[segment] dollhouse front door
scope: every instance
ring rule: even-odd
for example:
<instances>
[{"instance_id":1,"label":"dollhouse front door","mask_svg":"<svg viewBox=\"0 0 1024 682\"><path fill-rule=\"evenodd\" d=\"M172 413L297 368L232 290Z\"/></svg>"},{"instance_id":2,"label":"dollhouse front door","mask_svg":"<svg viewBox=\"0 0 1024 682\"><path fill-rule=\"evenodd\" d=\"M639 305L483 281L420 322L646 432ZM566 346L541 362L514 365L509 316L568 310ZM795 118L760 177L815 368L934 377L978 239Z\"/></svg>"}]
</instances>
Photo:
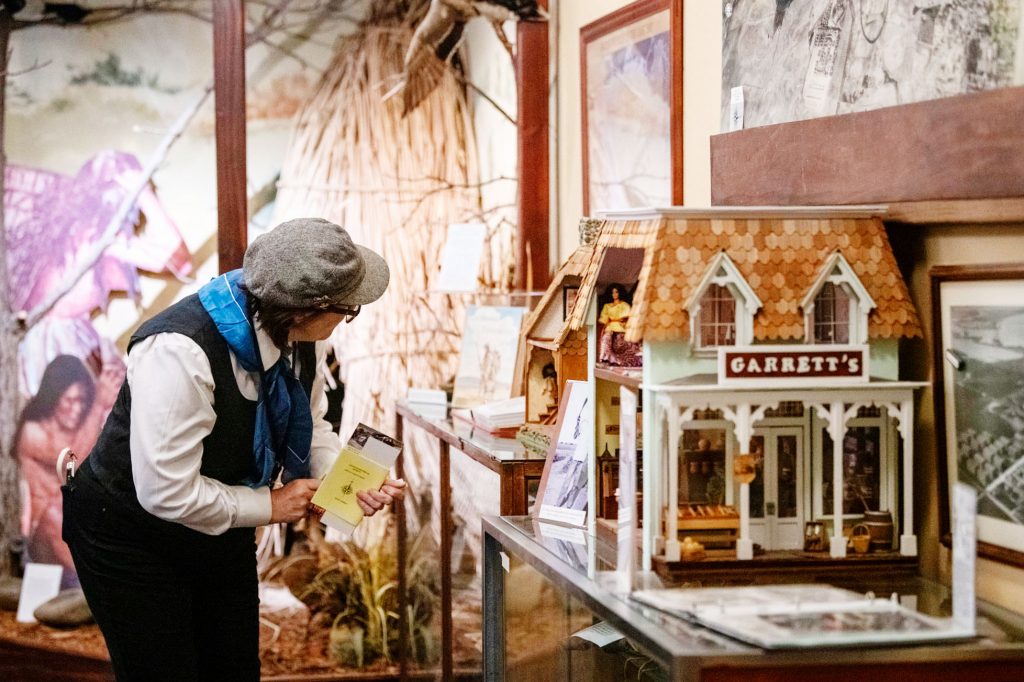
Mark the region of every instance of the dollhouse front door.
<instances>
[{"instance_id":1,"label":"dollhouse front door","mask_svg":"<svg viewBox=\"0 0 1024 682\"><path fill-rule=\"evenodd\" d=\"M755 459L755 479L750 485L750 523L752 540L766 549L800 549L803 543L803 519L804 515L801 485L803 478L803 430L798 427L771 427L755 429L751 442L751 452Z\"/></svg>"}]
</instances>

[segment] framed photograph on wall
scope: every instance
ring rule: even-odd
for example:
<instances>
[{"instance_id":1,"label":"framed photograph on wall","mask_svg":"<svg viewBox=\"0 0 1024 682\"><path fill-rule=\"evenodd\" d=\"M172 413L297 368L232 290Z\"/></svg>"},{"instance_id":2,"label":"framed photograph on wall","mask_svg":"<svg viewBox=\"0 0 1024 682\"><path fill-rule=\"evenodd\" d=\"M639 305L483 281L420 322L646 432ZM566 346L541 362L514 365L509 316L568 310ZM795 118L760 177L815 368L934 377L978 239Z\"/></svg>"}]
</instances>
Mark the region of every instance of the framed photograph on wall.
<instances>
[{"instance_id":1,"label":"framed photograph on wall","mask_svg":"<svg viewBox=\"0 0 1024 682\"><path fill-rule=\"evenodd\" d=\"M947 543L950 526L950 489L957 480L975 488L978 495L978 555L1024 567L1024 263L969 266L941 266L930 269L934 342L934 404L940 486L940 532Z\"/></svg>"},{"instance_id":2,"label":"framed photograph on wall","mask_svg":"<svg viewBox=\"0 0 1024 682\"><path fill-rule=\"evenodd\" d=\"M562 290L563 296L563 322L567 320L577 299L579 289L579 285L565 285Z\"/></svg>"},{"instance_id":3,"label":"framed photograph on wall","mask_svg":"<svg viewBox=\"0 0 1024 682\"><path fill-rule=\"evenodd\" d=\"M675 205L683 203L683 99L682 0L639 0L581 28L581 56L583 187L584 214L589 215L591 211Z\"/></svg>"}]
</instances>

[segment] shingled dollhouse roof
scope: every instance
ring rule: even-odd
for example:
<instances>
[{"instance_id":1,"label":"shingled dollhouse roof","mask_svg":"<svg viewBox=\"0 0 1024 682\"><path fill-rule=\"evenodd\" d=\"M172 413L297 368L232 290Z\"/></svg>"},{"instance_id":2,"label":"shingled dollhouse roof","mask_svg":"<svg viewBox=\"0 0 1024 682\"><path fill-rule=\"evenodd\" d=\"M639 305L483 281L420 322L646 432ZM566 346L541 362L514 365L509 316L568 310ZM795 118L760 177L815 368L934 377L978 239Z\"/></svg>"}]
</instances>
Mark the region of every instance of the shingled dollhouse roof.
<instances>
[{"instance_id":1,"label":"shingled dollhouse roof","mask_svg":"<svg viewBox=\"0 0 1024 682\"><path fill-rule=\"evenodd\" d=\"M802 340L805 330L801 301L818 278L831 255L838 251L847 261L877 306L869 314L868 338L885 339L922 336L920 322L890 246L878 207L848 208L753 208L663 209L624 212L607 215L583 279L578 299L569 321L570 329L581 329L585 322L586 304L594 294L607 248L644 248L644 260L626 331L627 340L688 340L689 318L685 308L718 252L725 252L763 304L753 320L755 341Z\"/></svg>"},{"instance_id":2,"label":"shingled dollhouse roof","mask_svg":"<svg viewBox=\"0 0 1024 682\"><path fill-rule=\"evenodd\" d=\"M523 321L526 339L536 339L543 338L536 332L541 320L548 315L552 304L561 307L563 286L580 280L586 272L594 253L594 244L579 246L555 273L552 282L539 302ZM557 343L560 351L566 355L587 355L587 335L585 329L570 330L566 321L554 336L551 340Z\"/></svg>"}]
</instances>

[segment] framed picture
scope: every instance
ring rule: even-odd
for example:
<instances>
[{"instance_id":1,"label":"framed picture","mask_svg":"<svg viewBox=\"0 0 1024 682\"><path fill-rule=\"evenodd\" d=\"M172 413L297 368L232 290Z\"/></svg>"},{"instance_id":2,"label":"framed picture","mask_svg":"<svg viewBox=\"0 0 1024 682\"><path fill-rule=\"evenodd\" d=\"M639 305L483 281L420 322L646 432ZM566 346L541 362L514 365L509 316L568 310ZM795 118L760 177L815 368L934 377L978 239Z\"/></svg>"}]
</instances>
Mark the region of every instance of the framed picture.
<instances>
[{"instance_id":1,"label":"framed picture","mask_svg":"<svg viewBox=\"0 0 1024 682\"><path fill-rule=\"evenodd\" d=\"M682 205L683 129L683 89L682 0L639 0L583 27L581 33L582 134L584 214L599 210L675 205Z\"/></svg>"},{"instance_id":2,"label":"framed picture","mask_svg":"<svg viewBox=\"0 0 1024 682\"><path fill-rule=\"evenodd\" d=\"M1024 263L975 266L943 266L930 269L934 336L934 392L940 495L940 532L945 543L949 543L951 486L956 480L976 488L978 496L978 552L981 556L1024 567Z\"/></svg>"}]
</instances>

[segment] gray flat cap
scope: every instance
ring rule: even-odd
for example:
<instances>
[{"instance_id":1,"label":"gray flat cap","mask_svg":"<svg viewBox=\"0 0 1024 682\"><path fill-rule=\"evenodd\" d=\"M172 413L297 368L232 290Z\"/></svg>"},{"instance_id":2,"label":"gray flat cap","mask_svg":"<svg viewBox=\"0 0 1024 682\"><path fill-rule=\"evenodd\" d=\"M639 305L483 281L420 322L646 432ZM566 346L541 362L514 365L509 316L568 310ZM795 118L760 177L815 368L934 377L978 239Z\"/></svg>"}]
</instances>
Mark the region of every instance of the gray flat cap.
<instances>
[{"instance_id":1,"label":"gray flat cap","mask_svg":"<svg viewBox=\"0 0 1024 682\"><path fill-rule=\"evenodd\" d=\"M355 244L345 229L322 218L300 218L284 222L258 238L249 246L244 256L243 267L245 284L251 293L269 304L290 308L315 308L335 305L352 306L368 304L380 298L388 286L390 271L383 258L368 248Z\"/></svg>"}]
</instances>

